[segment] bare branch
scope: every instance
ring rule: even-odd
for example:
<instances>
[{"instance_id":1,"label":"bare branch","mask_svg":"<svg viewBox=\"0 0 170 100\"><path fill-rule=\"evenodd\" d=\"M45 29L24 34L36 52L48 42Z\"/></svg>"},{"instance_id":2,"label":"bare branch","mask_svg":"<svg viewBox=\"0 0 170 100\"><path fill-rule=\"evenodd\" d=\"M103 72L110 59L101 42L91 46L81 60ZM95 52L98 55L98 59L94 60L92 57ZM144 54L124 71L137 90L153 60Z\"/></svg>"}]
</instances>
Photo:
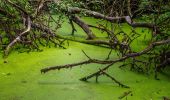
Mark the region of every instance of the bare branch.
<instances>
[{"instance_id":1,"label":"bare branch","mask_svg":"<svg viewBox=\"0 0 170 100\"><path fill-rule=\"evenodd\" d=\"M4 57L8 56L10 48L14 46L17 42L19 42L21 37L24 35L25 35L30 31L31 27L31 20L29 16L27 16L27 28L14 39L10 44L6 47L4 56L6 56Z\"/></svg>"},{"instance_id":2,"label":"bare branch","mask_svg":"<svg viewBox=\"0 0 170 100\"><path fill-rule=\"evenodd\" d=\"M83 29L87 35L88 36L87 39L94 39L96 37L89 28L90 27L77 16L74 16L74 15L70 18Z\"/></svg>"},{"instance_id":3,"label":"bare branch","mask_svg":"<svg viewBox=\"0 0 170 100\"><path fill-rule=\"evenodd\" d=\"M86 10L88 9L83 9L76 7L70 7L69 9L68 7L68 12L72 14L75 14L83 12L84 13L91 17L93 17L99 19L107 20L108 21L113 22L117 20L123 20L127 22L130 26L135 27L141 27L152 28L152 29L156 26L154 24L150 23L141 23L133 22L130 17L130 16L115 17L110 17L94 11Z\"/></svg>"},{"instance_id":4,"label":"bare branch","mask_svg":"<svg viewBox=\"0 0 170 100\"><path fill-rule=\"evenodd\" d=\"M84 61L77 63L69 64L58 66L51 67L45 68L40 71L43 73L45 73L51 70L61 69L65 68L69 68L72 67L70 68L77 66L85 64L95 63L98 64L110 64L110 65L109 67L114 64L115 63L123 61L129 58L139 56L144 54L148 52L156 46L163 45L169 43L170 43L170 39L165 40L152 43L146 48L142 51L137 53L131 53L124 56L115 60L104 60L90 59L86 61ZM108 67L106 68L107 70L108 68ZM93 74L92 76L94 76Z\"/></svg>"}]
</instances>

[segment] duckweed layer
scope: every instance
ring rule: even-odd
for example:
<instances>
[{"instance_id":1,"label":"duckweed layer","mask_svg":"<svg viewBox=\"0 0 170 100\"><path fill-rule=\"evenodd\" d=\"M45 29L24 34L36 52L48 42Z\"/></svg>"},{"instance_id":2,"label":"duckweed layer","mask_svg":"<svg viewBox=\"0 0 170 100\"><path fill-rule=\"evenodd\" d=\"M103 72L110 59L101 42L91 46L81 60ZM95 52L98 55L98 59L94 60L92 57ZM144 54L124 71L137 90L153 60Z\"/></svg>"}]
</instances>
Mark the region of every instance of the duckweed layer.
<instances>
[{"instance_id":1,"label":"duckweed layer","mask_svg":"<svg viewBox=\"0 0 170 100\"><path fill-rule=\"evenodd\" d=\"M129 70L117 68L121 64L119 63L113 65L108 72L118 80L123 83L130 86L130 89L122 88L120 87L111 80L104 76L99 78L99 83L95 83L95 79L92 79L88 82L82 82L78 80L80 78L94 72L100 68L105 66L95 64L85 65L79 66L72 69L66 69L58 71L52 71L48 73L44 74L40 74L40 69L50 66L66 64L82 61L87 59L82 52L83 49L90 57L101 59L106 59L107 55L110 50L105 48L73 42L70 42L70 46L66 49L54 48L43 48L43 52L19 53L15 51L11 53L7 59L8 63L3 63L3 59L0 60L0 100L119 100L118 97L122 96L125 92L132 91L132 94L122 99L123 100L162 100L162 96L170 97L170 81L168 72L159 75L161 80L155 80L152 76L148 76L129 71ZM148 30L145 29L146 32L142 33L140 28L136 30L143 34L142 35L133 45L133 49L138 50L147 46L143 44L144 38L147 42L149 39ZM65 27L58 32L62 33L68 33L66 27L69 29L66 24ZM116 55L115 50L112 54L110 59L114 59L117 55ZM129 32L129 28L125 27L123 30ZM85 37L80 30L80 36ZM98 36L104 36L99 33ZM144 33L147 34L148 37L145 36ZM94 32L98 33L97 31L93 30ZM89 20L88 18L84 20Z\"/></svg>"}]
</instances>

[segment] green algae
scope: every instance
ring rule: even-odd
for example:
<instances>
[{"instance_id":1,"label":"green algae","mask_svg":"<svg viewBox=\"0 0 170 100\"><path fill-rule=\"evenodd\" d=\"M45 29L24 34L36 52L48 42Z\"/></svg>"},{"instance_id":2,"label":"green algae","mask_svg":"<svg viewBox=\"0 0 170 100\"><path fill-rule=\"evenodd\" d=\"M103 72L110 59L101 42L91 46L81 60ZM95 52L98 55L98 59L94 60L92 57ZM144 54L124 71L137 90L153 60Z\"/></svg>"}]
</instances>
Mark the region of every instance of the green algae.
<instances>
[{"instance_id":1,"label":"green algae","mask_svg":"<svg viewBox=\"0 0 170 100\"><path fill-rule=\"evenodd\" d=\"M99 59L103 59L107 58L107 55L110 50L105 48L74 42L70 42L70 46L68 47L66 46L67 49L55 48L46 48L44 47L42 52L19 53L15 51L10 54L7 60L8 63L3 63L3 59L0 60L0 100L119 100L118 98L125 92L132 91L132 94L127 97L122 99L123 100L162 100L162 97L165 96L170 97L170 81L168 72L159 75L160 80L155 80L152 76L148 76L130 71L125 69L117 68L121 63L117 63L112 66L107 72L121 82L131 87L130 89L122 88L105 76L99 77L99 83L95 83L95 79L92 79L88 82L82 82L77 79L79 79L94 72L100 68L105 66L96 64L84 65L80 66L70 69L58 70L43 74L40 73L40 69L50 66L60 65L78 62L85 60L88 58L82 53L82 49L91 57ZM146 47L146 45L150 38L149 30L145 29L137 28L136 31L142 35L132 44L134 50L138 51ZM71 34L71 27L65 22L63 28L57 32L67 35ZM75 34L75 36L86 37L82 30L76 26L78 30ZM123 31L130 33L130 29L132 28L123 23ZM95 34L100 37L104 37L108 36L93 29ZM117 56L114 50L111 55L110 59L114 59ZM98 20L92 20L85 18L84 20L90 21L92 25Z\"/></svg>"},{"instance_id":2,"label":"green algae","mask_svg":"<svg viewBox=\"0 0 170 100\"><path fill-rule=\"evenodd\" d=\"M122 95L125 92L131 90L133 95L127 96L128 100L161 100L163 96L170 96L169 88L170 90L169 82L170 82L168 78L164 76L161 76L161 80L154 80L154 78L146 76L126 70L122 70L118 68L119 63L114 65L109 72L112 75L117 79L125 84L129 85L132 88L128 89L122 88L106 77L103 76L99 78L99 83L95 83L95 79L91 79L89 83L79 81L78 79L84 76L94 72L104 66L94 64L81 66L71 69L66 69L58 71L52 71L46 74L41 74L39 69L49 66L72 63L80 61L87 59L81 51L82 49L86 51L87 54L93 57L100 59L106 58L106 56L109 50L104 48L83 44L71 42L71 46L66 49L52 48L44 48L44 51L42 52L23 53L13 52L8 58L8 63L4 63L1 59L0 68L0 96L0 100L118 100L118 97ZM113 53L112 57L113 59L115 55Z\"/></svg>"}]
</instances>

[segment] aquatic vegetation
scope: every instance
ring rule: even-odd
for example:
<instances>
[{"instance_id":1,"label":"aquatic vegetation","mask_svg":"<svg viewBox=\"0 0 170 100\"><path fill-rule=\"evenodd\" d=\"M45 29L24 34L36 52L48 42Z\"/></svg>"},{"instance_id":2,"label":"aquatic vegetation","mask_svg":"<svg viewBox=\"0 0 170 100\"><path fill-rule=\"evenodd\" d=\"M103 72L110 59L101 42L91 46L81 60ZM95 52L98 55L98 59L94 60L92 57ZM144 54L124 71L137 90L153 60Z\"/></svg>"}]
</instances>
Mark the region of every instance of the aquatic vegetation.
<instances>
[{"instance_id":1,"label":"aquatic vegetation","mask_svg":"<svg viewBox=\"0 0 170 100\"><path fill-rule=\"evenodd\" d=\"M0 63L0 81L1 79L0 88L0 100L21 100L28 100L32 99L51 100L57 99L62 100L79 100L83 99L88 100L98 100L127 99L133 100L146 99L162 99L167 100L170 93L168 91L170 87L168 86L169 80L170 49L169 26L170 21L169 14L169 1L139 0L139 2L135 0L110 0L106 1L102 0L96 0L92 1L86 0L59 0L55 1L51 0L25 0L21 1L15 0L1 0L0 5L0 20L2 24L0 26L0 41L2 60Z\"/></svg>"}]
</instances>

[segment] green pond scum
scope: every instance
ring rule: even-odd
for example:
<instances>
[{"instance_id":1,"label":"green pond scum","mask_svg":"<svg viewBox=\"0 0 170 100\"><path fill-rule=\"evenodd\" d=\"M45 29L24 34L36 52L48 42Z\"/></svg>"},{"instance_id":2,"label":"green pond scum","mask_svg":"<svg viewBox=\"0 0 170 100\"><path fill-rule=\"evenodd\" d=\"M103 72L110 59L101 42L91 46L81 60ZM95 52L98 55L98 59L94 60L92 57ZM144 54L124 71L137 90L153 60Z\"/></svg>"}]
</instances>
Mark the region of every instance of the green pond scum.
<instances>
[{"instance_id":1,"label":"green pond scum","mask_svg":"<svg viewBox=\"0 0 170 100\"><path fill-rule=\"evenodd\" d=\"M2 57L0 63L0 100L163 100L163 97L170 97L170 76L169 72L160 73L159 76L160 80L155 80L153 75L147 75L131 71L127 68L121 69L118 66L121 64L119 63L114 64L108 71L108 73L124 84L130 86L130 88L124 88L120 87L115 83L111 80L105 76L98 77L100 82L96 83L94 78L90 79L88 82L84 82L77 80L94 72L100 68L104 67L103 65L95 64L84 65L75 67L71 69L67 69L51 71L45 74L40 73L41 69L46 67L73 63L86 60L88 59L82 52L83 49L90 57L98 59L106 59L110 49L76 42L69 41L69 46L65 45L66 49L59 48L55 48L51 46L51 48L45 47L40 48L44 50L41 52L28 52L20 53L16 51L11 52L7 59L7 63L5 63ZM136 31L142 35L136 40L132 44L134 50L139 51L146 47L146 45L150 39L151 35L149 34L149 30L140 28L136 28ZM66 22L62 28L58 32L58 33L67 35L71 34L71 28ZM99 37L106 37L107 35L98 31L93 28L93 32ZM85 35L81 29L77 28L78 30L75 34L75 36L85 37ZM130 27L124 23L122 26L123 31L130 32ZM113 51L109 59L113 59L117 56L116 51ZM82 19L85 20L95 24L95 20L91 20L87 18Z\"/></svg>"}]
</instances>

